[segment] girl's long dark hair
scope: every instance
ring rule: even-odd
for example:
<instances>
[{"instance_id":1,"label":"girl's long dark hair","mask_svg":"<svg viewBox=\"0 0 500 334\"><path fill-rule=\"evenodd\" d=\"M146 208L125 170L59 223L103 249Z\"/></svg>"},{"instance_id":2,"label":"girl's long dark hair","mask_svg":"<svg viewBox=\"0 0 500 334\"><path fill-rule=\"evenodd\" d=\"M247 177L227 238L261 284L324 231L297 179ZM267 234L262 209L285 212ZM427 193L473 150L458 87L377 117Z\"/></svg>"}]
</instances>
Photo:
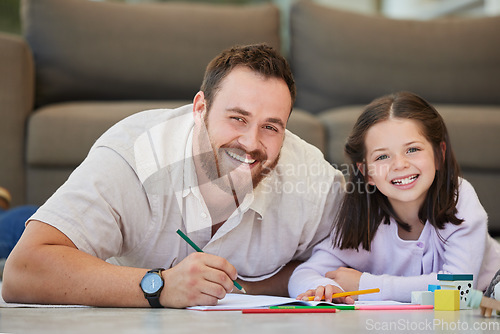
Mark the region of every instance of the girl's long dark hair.
<instances>
[{"instance_id":1,"label":"girl's long dark hair","mask_svg":"<svg viewBox=\"0 0 500 334\"><path fill-rule=\"evenodd\" d=\"M437 168L435 178L427 194L418 216L422 222L428 222L438 229L443 229L445 224L449 222L456 225L461 224L463 220L456 218L460 169L454 155L444 121L435 108L422 98L410 92L398 92L374 100L367 106L359 117L345 145L345 152L351 163L351 168L344 198L335 220L334 246L344 249L359 249L359 245L366 250L370 251L370 245L381 222L388 224L391 216L403 229L410 231L410 226L399 219L386 196L373 186L367 184L363 172L357 166L365 166L366 151L364 142L368 129L376 123L392 118L409 119L417 121L420 125L422 133L432 145ZM443 157L443 142L445 153Z\"/></svg>"}]
</instances>

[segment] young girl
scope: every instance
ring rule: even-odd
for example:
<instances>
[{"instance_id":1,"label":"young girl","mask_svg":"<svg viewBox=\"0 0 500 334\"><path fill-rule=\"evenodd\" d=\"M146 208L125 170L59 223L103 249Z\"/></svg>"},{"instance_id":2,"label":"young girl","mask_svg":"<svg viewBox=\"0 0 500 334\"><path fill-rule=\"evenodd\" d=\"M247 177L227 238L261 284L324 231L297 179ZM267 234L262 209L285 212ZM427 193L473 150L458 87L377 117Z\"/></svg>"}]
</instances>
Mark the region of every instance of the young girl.
<instances>
[{"instance_id":1,"label":"young girl","mask_svg":"<svg viewBox=\"0 0 500 334\"><path fill-rule=\"evenodd\" d=\"M401 92L376 99L367 106L358 119L346 143L345 150L352 163L353 170L349 177L345 197L335 220L332 236L316 246L310 259L295 270L289 282L289 294L301 300L313 295L317 301L324 295L327 301L331 301L332 293L380 287L380 293L359 296L359 300L392 300L410 302L412 291L426 291L429 284L438 284L437 272L458 274L465 273L473 274L475 288L484 291L500 266L500 245L487 233L487 215L470 183L459 177L459 170L443 119L429 103L412 93ZM352 303L351 297L334 301Z\"/></svg>"}]
</instances>

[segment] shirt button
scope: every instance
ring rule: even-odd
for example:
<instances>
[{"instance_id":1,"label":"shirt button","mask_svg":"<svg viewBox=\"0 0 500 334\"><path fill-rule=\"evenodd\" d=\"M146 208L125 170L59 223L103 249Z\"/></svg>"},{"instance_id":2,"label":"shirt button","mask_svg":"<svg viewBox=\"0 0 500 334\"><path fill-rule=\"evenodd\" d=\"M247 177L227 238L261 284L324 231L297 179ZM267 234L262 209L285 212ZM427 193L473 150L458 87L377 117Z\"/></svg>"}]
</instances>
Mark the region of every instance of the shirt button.
<instances>
[{"instance_id":1,"label":"shirt button","mask_svg":"<svg viewBox=\"0 0 500 334\"><path fill-rule=\"evenodd\" d=\"M417 244L417 247L422 248L424 247L424 243L422 242L417 242L416 246Z\"/></svg>"},{"instance_id":2,"label":"shirt button","mask_svg":"<svg viewBox=\"0 0 500 334\"><path fill-rule=\"evenodd\" d=\"M203 212L200 214L203 219L207 218L207 214L204 212Z\"/></svg>"}]
</instances>

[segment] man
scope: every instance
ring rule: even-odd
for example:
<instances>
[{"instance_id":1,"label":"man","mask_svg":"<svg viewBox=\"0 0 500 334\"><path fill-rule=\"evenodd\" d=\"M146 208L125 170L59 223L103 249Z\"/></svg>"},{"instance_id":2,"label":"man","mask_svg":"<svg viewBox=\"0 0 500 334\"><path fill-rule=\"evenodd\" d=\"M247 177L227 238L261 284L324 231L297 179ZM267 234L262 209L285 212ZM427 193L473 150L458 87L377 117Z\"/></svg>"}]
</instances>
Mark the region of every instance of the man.
<instances>
[{"instance_id":1,"label":"man","mask_svg":"<svg viewBox=\"0 0 500 334\"><path fill-rule=\"evenodd\" d=\"M212 305L233 290L235 279L248 293L286 295L288 278L297 264L309 256L312 247L328 235L333 215L337 211L344 176L326 162L319 151L285 129L295 99L295 85L287 61L271 48L263 44L227 49L208 65L202 86L191 105L172 110L152 110L136 114L116 124L95 143L88 156L64 184L30 220L22 237L6 263L2 294L7 302L90 305L116 307L184 307L196 305ZM199 254L175 232L179 229L205 251Z\"/></svg>"}]
</instances>

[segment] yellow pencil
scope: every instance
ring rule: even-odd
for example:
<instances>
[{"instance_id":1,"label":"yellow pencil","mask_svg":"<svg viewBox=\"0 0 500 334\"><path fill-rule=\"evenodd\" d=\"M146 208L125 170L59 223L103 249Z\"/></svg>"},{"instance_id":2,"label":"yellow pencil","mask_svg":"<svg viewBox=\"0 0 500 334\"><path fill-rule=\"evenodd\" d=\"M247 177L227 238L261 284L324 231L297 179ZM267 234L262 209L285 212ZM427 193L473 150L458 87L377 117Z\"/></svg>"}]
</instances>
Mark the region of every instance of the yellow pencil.
<instances>
[{"instance_id":1,"label":"yellow pencil","mask_svg":"<svg viewBox=\"0 0 500 334\"><path fill-rule=\"evenodd\" d=\"M332 298L336 298L348 296L365 294L381 292L379 288L373 288L375 289L370 289L354 291L349 291L340 293L336 293L332 295ZM308 297L309 300L312 301L314 300L315 296L312 296ZM325 296L323 296L321 300L325 300Z\"/></svg>"}]
</instances>

